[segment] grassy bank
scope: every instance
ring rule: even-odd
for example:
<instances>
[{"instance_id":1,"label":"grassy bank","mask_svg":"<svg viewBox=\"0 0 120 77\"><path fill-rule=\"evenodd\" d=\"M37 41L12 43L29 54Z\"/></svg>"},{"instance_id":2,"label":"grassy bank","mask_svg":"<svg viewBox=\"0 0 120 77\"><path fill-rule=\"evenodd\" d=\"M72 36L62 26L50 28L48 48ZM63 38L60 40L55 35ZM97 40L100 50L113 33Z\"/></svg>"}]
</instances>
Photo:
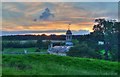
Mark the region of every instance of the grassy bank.
<instances>
[{"instance_id":1,"label":"grassy bank","mask_svg":"<svg viewBox=\"0 0 120 77\"><path fill-rule=\"evenodd\" d=\"M94 59L82 58L65 57L61 56L49 55L34 55L30 54L32 55L3 55L3 75L116 75L120 70L118 68L118 64L117 62L113 62L101 60ZM120 66L120 63L119 64Z\"/></svg>"}]
</instances>

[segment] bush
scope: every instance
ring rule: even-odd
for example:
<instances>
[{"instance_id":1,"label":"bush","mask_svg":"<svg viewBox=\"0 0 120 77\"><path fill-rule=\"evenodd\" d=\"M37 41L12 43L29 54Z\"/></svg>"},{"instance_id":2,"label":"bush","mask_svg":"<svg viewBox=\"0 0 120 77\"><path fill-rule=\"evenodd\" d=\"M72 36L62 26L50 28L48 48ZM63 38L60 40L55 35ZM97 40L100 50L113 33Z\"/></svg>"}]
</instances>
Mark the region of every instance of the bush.
<instances>
[{"instance_id":1,"label":"bush","mask_svg":"<svg viewBox=\"0 0 120 77\"><path fill-rule=\"evenodd\" d=\"M40 49L36 49L35 53L36 52L40 52Z\"/></svg>"},{"instance_id":2,"label":"bush","mask_svg":"<svg viewBox=\"0 0 120 77\"><path fill-rule=\"evenodd\" d=\"M94 58L98 58L98 54L95 52L95 50L89 47L88 46L86 43L81 43L83 44L76 45L76 46L71 48L69 52L67 52L68 57L69 56L80 57L85 57Z\"/></svg>"}]
</instances>

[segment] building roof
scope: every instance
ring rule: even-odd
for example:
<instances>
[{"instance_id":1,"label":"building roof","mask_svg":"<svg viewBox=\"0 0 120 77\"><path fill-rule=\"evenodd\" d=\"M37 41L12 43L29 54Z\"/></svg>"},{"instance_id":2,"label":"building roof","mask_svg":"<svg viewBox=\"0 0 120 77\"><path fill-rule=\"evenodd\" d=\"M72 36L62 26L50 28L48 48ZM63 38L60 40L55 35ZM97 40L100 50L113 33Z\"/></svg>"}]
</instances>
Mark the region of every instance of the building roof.
<instances>
[{"instance_id":1,"label":"building roof","mask_svg":"<svg viewBox=\"0 0 120 77\"><path fill-rule=\"evenodd\" d=\"M66 41L66 46L73 46L73 43L69 41Z\"/></svg>"},{"instance_id":2,"label":"building roof","mask_svg":"<svg viewBox=\"0 0 120 77\"><path fill-rule=\"evenodd\" d=\"M67 30L66 34L72 34L71 30Z\"/></svg>"},{"instance_id":3,"label":"building roof","mask_svg":"<svg viewBox=\"0 0 120 77\"><path fill-rule=\"evenodd\" d=\"M71 46L55 46L51 48L47 51L57 53L61 53L69 51L70 47Z\"/></svg>"}]
</instances>

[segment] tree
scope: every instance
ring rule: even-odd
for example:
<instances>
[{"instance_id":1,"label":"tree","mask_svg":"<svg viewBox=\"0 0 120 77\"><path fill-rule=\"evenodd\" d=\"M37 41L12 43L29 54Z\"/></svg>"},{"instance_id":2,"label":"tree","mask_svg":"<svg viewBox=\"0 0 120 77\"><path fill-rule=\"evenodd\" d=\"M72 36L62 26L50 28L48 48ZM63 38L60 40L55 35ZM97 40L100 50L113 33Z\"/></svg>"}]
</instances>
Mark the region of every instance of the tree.
<instances>
[{"instance_id":1,"label":"tree","mask_svg":"<svg viewBox=\"0 0 120 77\"><path fill-rule=\"evenodd\" d=\"M98 36L103 35L105 46L104 50L105 48L105 52L104 56L105 54L105 59L108 60L109 59L108 56L109 50L110 52L112 48L115 44L116 46L117 41L117 37L119 30L118 32L119 28L118 30L119 25L118 24L119 22L114 21L116 20L111 20L99 19L95 19L95 23L98 23L96 24L95 24L93 28L94 32L94 34L96 34Z\"/></svg>"},{"instance_id":2,"label":"tree","mask_svg":"<svg viewBox=\"0 0 120 77\"><path fill-rule=\"evenodd\" d=\"M69 52L67 52L68 57L69 56L71 56L75 57L73 56L78 57L83 57L94 58L98 58L98 54L93 50L95 49L93 49L89 47L88 47L87 43L83 42L83 43L77 45L71 48Z\"/></svg>"},{"instance_id":3,"label":"tree","mask_svg":"<svg viewBox=\"0 0 120 77\"><path fill-rule=\"evenodd\" d=\"M4 46L2 46L1 48L0 46L0 50L4 51Z\"/></svg>"},{"instance_id":4,"label":"tree","mask_svg":"<svg viewBox=\"0 0 120 77\"><path fill-rule=\"evenodd\" d=\"M52 44L51 43L51 41L47 41L43 43L43 47L44 49L48 49L48 45Z\"/></svg>"},{"instance_id":5,"label":"tree","mask_svg":"<svg viewBox=\"0 0 120 77\"><path fill-rule=\"evenodd\" d=\"M73 39L72 41L74 45L78 45L79 43L80 42L76 39Z\"/></svg>"},{"instance_id":6,"label":"tree","mask_svg":"<svg viewBox=\"0 0 120 77\"><path fill-rule=\"evenodd\" d=\"M36 46L38 49L42 49L43 48L43 44L42 39L38 39L36 43Z\"/></svg>"}]
</instances>

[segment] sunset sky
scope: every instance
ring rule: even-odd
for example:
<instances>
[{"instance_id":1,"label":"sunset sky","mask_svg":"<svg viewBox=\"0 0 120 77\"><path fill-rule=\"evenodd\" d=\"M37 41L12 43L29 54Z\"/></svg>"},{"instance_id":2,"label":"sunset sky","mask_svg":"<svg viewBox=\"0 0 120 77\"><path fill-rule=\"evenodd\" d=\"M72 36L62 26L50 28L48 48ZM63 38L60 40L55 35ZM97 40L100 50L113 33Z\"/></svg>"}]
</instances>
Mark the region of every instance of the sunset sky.
<instances>
[{"instance_id":1,"label":"sunset sky","mask_svg":"<svg viewBox=\"0 0 120 77\"><path fill-rule=\"evenodd\" d=\"M94 24L94 19L97 18L116 19L118 19L118 3L116 2L57 2L19 2L4 2L2 5L2 27L1 29L3 33L3 35L10 34L10 35L15 34L44 34L42 33L49 34L65 34L65 33L68 28L68 24L72 24L69 26L73 33L74 34L78 35L79 34L86 34L90 32L92 32L92 28ZM46 9L48 10L45 10Z\"/></svg>"}]
</instances>

